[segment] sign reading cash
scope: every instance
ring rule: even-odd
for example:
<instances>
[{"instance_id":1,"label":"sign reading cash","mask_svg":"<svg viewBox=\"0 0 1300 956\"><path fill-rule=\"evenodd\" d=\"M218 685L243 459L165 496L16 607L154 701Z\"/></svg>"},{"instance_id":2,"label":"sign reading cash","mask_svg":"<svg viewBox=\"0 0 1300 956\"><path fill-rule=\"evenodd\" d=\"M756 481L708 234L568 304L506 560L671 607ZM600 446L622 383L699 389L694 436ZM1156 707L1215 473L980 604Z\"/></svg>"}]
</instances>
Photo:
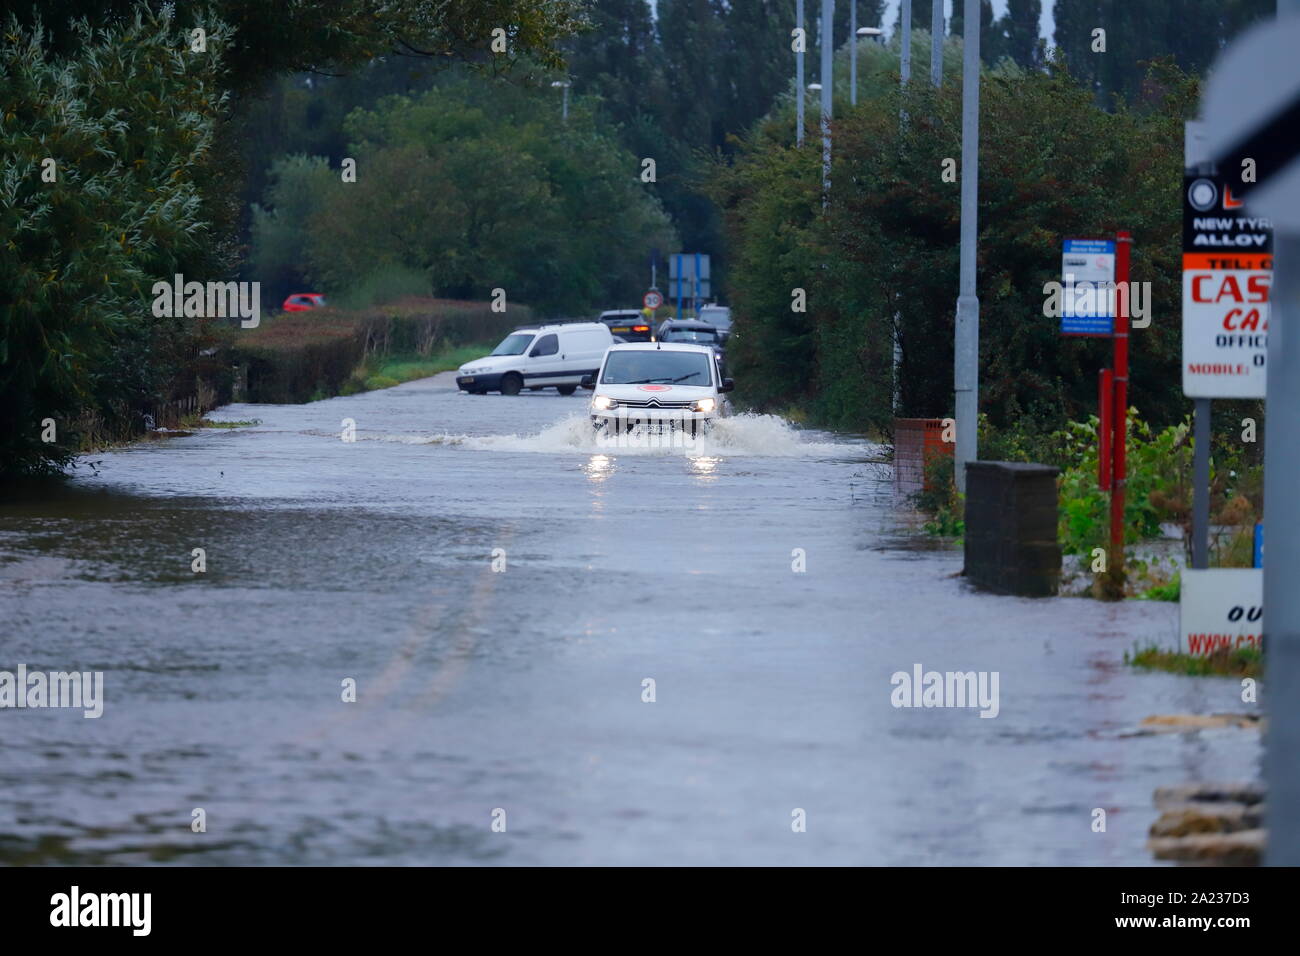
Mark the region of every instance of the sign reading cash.
<instances>
[{"instance_id":1,"label":"sign reading cash","mask_svg":"<svg viewBox=\"0 0 1300 956\"><path fill-rule=\"evenodd\" d=\"M1272 225L1268 219L1244 213L1241 199L1235 195L1231 180L1217 174L1187 170L1184 181L1183 250L1183 392L1194 398L1261 398L1265 396L1268 315L1273 260Z\"/></svg>"}]
</instances>

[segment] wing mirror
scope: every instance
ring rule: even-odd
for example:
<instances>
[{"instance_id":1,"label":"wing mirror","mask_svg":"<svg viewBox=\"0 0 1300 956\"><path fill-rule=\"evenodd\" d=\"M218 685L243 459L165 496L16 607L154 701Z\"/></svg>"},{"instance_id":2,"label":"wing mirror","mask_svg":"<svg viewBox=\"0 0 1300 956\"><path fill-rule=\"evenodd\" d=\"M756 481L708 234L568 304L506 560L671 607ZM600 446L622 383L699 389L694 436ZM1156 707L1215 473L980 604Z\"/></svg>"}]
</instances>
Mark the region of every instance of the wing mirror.
<instances>
[{"instance_id":1,"label":"wing mirror","mask_svg":"<svg viewBox=\"0 0 1300 956\"><path fill-rule=\"evenodd\" d=\"M580 382L581 387L590 389L595 387L594 375L586 374L582 378Z\"/></svg>"},{"instance_id":2,"label":"wing mirror","mask_svg":"<svg viewBox=\"0 0 1300 956\"><path fill-rule=\"evenodd\" d=\"M734 388L734 380L731 378L724 378L720 387L719 388L719 393L731 392Z\"/></svg>"}]
</instances>

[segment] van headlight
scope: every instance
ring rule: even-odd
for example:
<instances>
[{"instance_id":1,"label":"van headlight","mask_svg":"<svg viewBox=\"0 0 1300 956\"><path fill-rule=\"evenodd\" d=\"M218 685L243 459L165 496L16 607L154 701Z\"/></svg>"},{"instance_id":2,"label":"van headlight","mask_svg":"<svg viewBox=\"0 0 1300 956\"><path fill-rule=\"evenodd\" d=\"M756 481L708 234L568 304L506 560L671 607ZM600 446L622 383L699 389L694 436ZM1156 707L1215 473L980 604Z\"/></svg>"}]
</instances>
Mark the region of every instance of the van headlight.
<instances>
[{"instance_id":1,"label":"van headlight","mask_svg":"<svg viewBox=\"0 0 1300 956\"><path fill-rule=\"evenodd\" d=\"M716 398L709 397L697 400L694 404L693 411L706 413L714 411L716 404Z\"/></svg>"},{"instance_id":2,"label":"van headlight","mask_svg":"<svg viewBox=\"0 0 1300 956\"><path fill-rule=\"evenodd\" d=\"M592 400L592 407L596 410L608 410L616 407L618 402L604 395L597 395Z\"/></svg>"}]
</instances>

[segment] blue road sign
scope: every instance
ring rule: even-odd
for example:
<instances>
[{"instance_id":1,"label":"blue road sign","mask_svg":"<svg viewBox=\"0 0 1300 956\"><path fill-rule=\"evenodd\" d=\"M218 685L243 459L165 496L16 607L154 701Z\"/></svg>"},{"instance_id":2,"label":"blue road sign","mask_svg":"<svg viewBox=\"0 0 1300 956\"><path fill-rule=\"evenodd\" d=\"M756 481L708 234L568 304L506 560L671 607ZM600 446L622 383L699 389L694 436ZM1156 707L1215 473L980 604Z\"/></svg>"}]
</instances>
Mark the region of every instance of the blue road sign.
<instances>
[{"instance_id":1,"label":"blue road sign","mask_svg":"<svg viewBox=\"0 0 1300 956\"><path fill-rule=\"evenodd\" d=\"M1062 265L1062 303L1060 332L1064 334L1109 336L1113 334L1115 298L1114 289L1115 267L1115 240L1081 239L1067 239L1063 242Z\"/></svg>"}]
</instances>

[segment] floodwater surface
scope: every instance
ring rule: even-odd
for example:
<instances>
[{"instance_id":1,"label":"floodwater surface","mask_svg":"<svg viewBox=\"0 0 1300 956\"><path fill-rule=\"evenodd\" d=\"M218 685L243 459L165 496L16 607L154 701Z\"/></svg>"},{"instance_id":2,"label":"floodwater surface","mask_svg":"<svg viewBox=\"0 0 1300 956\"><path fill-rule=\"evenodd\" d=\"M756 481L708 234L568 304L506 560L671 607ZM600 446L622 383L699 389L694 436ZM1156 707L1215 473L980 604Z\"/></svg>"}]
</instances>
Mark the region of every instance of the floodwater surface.
<instances>
[{"instance_id":1,"label":"floodwater surface","mask_svg":"<svg viewBox=\"0 0 1300 956\"><path fill-rule=\"evenodd\" d=\"M382 391L297 406L230 405L210 417L261 424L149 442L83 460L65 487L0 503L0 670L104 672L104 716L87 720L78 709L0 709L0 862L273 864L1145 864L1154 787L1187 781L1254 778L1259 738L1241 729L1135 736L1146 715L1241 710L1236 681L1136 672L1121 663L1124 650L1173 635L1176 604L1019 599L976 593L960 576L960 552L899 547L899 508L880 449L860 439L796 429L773 416L738 416L701 440L671 447L600 445L590 433L584 395L462 396L446 375ZM892 674L924 670L998 672L997 716L982 718L978 708L895 708ZM1108 811L1106 832L1092 831L1094 807ZM355 421L356 441L343 441L344 418ZM201 547L207 570L191 570Z\"/></svg>"}]
</instances>

